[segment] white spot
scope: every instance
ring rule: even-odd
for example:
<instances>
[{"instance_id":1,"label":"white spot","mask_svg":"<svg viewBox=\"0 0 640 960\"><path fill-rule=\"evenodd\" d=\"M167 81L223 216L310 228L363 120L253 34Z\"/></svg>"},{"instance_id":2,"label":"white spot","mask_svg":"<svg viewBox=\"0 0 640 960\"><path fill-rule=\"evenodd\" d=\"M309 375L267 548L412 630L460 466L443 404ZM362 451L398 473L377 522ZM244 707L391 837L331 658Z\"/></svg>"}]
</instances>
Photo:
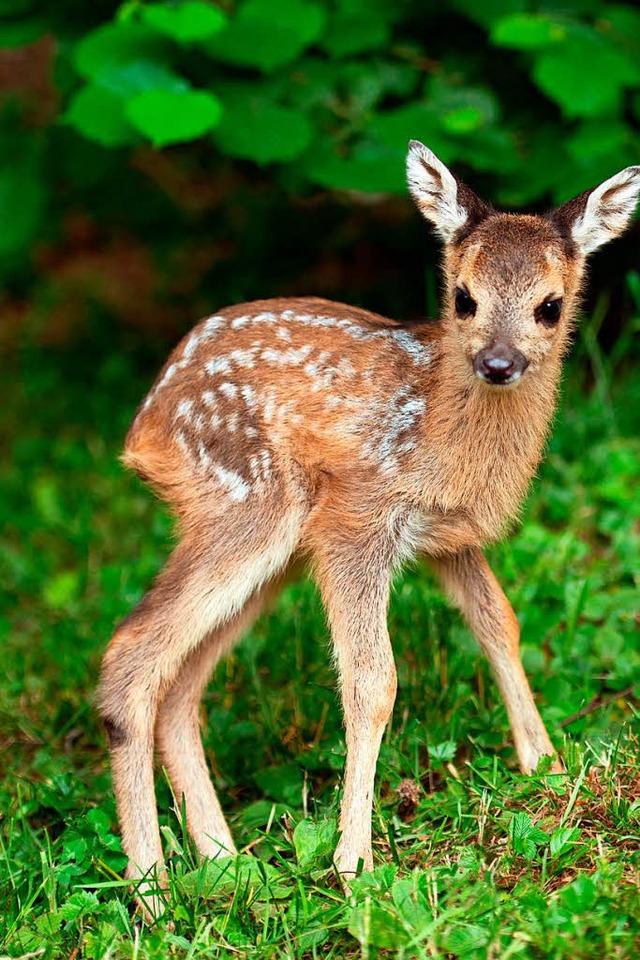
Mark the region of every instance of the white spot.
<instances>
[{"instance_id":1,"label":"white spot","mask_svg":"<svg viewBox=\"0 0 640 960\"><path fill-rule=\"evenodd\" d=\"M409 332L401 330L395 330L391 332L391 337L397 344L406 353L413 359L415 364L419 366L428 366L431 362L432 357L430 349L424 345Z\"/></svg>"},{"instance_id":2,"label":"white spot","mask_svg":"<svg viewBox=\"0 0 640 960\"><path fill-rule=\"evenodd\" d=\"M175 376L176 370L178 370L180 365L176 363L170 363L163 375L149 395L145 404L145 408L149 405L159 390Z\"/></svg>"},{"instance_id":3,"label":"white spot","mask_svg":"<svg viewBox=\"0 0 640 960\"><path fill-rule=\"evenodd\" d=\"M207 450L204 445L200 442L197 447L197 452L200 463L206 469L210 468L214 464Z\"/></svg>"},{"instance_id":4,"label":"white spot","mask_svg":"<svg viewBox=\"0 0 640 960\"><path fill-rule=\"evenodd\" d=\"M208 337L221 328L225 322L225 318L219 315L215 315L208 318L207 319L204 324L204 334Z\"/></svg>"},{"instance_id":5,"label":"white spot","mask_svg":"<svg viewBox=\"0 0 640 960\"><path fill-rule=\"evenodd\" d=\"M259 348L257 347L253 347L245 350L235 349L229 355L229 359L236 364L243 367L250 368L255 367L255 358Z\"/></svg>"},{"instance_id":6,"label":"white spot","mask_svg":"<svg viewBox=\"0 0 640 960\"><path fill-rule=\"evenodd\" d=\"M379 329L362 326L347 318L338 318L331 316L307 314L296 314L290 310L285 310L280 314L280 318L287 321L293 321L297 324L326 328L339 328L354 339L364 341L386 340L393 342L412 358L417 365L426 366L431 362L431 354L428 348L424 345L408 331L394 328L385 328Z\"/></svg>"},{"instance_id":7,"label":"white spot","mask_svg":"<svg viewBox=\"0 0 640 960\"><path fill-rule=\"evenodd\" d=\"M238 428L239 419L239 415L236 411L227 419L226 426L227 431L231 433L235 433Z\"/></svg>"},{"instance_id":8,"label":"white spot","mask_svg":"<svg viewBox=\"0 0 640 960\"><path fill-rule=\"evenodd\" d=\"M183 399L178 405L176 411L176 418L183 418L187 419L189 418L195 402L191 399Z\"/></svg>"},{"instance_id":9,"label":"white spot","mask_svg":"<svg viewBox=\"0 0 640 960\"><path fill-rule=\"evenodd\" d=\"M251 385L246 384L241 387L241 394L246 405L249 411L253 413L256 411L257 406L255 390Z\"/></svg>"},{"instance_id":10,"label":"white spot","mask_svg":"<svg viewBox=\"0 0 640 960\"><path fill-rule=\"evenodd\" d=\"M285 327L279 326L276 332L278 338L287 342L291 342L292 337L290 331Z\"/></svg>"},{"instance_id":11,"label":"white spot","mask_svg":"<svg viewBox=\"0 0 640 960\"><path fill-rule=\"evenodd\" d=\"M193 428L198 432L200 432L204 429L205 425L205 419L202 414L197 414L192 421Z\"/></svg>"},{"instance_id":12,"label":"white spot","mask_svg":"<svg viewBox=\"0 0 640 960\"><path fill-rule=\"evenodd\" d=\"M331 352L324 350L319 354L315 360L306 364L304 368L305 372L312 376L316 376L320 372L321 368L325 366L331 357Z\"/></svg>"},{"instance_id":13,"label":"white spot","mask_svg":"<svg viewBox=\"0 0 640 960\"><path fill-rule=\"evenodd\" d=\"M205 405L209 407L217 406L217 401L213 392L208 390L207 390L202 393L202 399Z\"/></svg>"},{"instance_id":14,"label":"white spot","mask_svg":"<svg viewBox=\"0 0 640 960\"><path fill-rule=\"evenodd\" d=\"M265 447L260 453L260 459L262 464L263 474L266 480L271 474L271 456L269 451Z\"/></svg>"},{"instance_id":15,"label":"white spot","mask_svg":"<svg viewBox=\"0 0 640 960\"><path fill-rule=\"evenodd\" d=\"M199 344L208 340L225 324L225 318L219 315L215 315L210 317L200 326L195 329L186 343L183 352L183 360L188 360L192 355Z\"/></svg>"},{"instance_id":16,"label":"white spot","mask_svg":"<svg viewBox=\"0 0 640 960\"><path fill-rule=\"evenodd\" d=\"M235 318L231 321L231 325L232 329L237 329L245 325L250 322L253 318L249 315L244 315Z\"/></svg>"},{"instance_id":17,"label":"white spot","mask_svg":"<svg viewBox=\"0 0 640 960\"><path fill-rule=\"evenodd\" d=\"M183 352L183 359L189 359L197 347L200 342L200 336L198 332L194 332L188 340L185 345Z\"/></svg>"},{"instance_id":18,"label":"white spot","mask_svg":"<svg viewBox=\"0 0 640 960\"><path fill-rule=\"evenodd\" d=\"M236 384L231 382L226 381L226 382L221 383L218 387L219 392L227 397L231 399L237 397L238 393L238 388Z\"/></svg>"},{"instance_id":19,"label":"white spot","mask_svg":"<svg viewBox=\"0 0 640 960\"><path fill-rule=\"evenodd\" d=\"M379 402L374 409L369 427L370 435L364 445L365 454L372 457L387 469L391 469L395 464L395 458L415 446L415 438L413 434L426 407L425 399L410 395L412 388L407 384L398 389L391 398Z\"/></svg>"},{"instance_id":20,"label":"white spot","mask_svg":"<svg viewBox=\"0 0 640 960\"><path fill-rule=\"evenodd\" d=\"M208 361L205 363L204 368L208 375L212 376L218 373L226 373L230 371L231 367L229 361L226 357L219 357Z\"/></svg>"},{"instance_id":21,"label":"white spot","mask_svg":"<svg viewBox=\"0 0 640 960\"><path fill-rule=\"evenodd\" d=\"M274 393L269 393L265 401L263 412L263 418L265 422L271 422L274 416L276 401Z\"/></svg>"},{"instance_id":22,"label":"white spot","mask_svg":"<svg viewBox=\"0 0 640 960\"><path fill-rule=\"evenodd\" d=\"M353 365L349 359L343 356L339 362L338 366L338 370L342 375L346 376L351 377L355 375L356 371Z\"/></svg>"},{"instance_id":23,"label":"white spot","mask_svg":"<svg viewBox=\"0 0 640 960\"><path fill-rule=\"evenodd\" d=\"M278 350L271 348L264 349L261 354L261 358L267 361L280 365L300 365L309 355L313 349L313 345L306 345L296 349L292 348L285 350Z\"/></svg>"},{"instance_id":24,"label":"white spot","mask_svg":"<svg viewBox=\"0 0 640 960\"><path fill-rule=\"evenodd\" d=\"M244 501L247 497L250 491L250 487L239 474L234 471L229 470L218 464L213 464L212 471L215 475L221 484L227 491L230 499L234 501Z\"/></svg>"},{"instance_id":25,"label":"white spot","mask_svg":"<svg viewBox=\"0 0 640 960\"><path fill-rule=\"evenodd\" d=\"M248 439L252 439L258 437L259 433L257 429L251 426L247 426L244 431L245 435Z\"/></svg>"},{"instance_id":26,"label":"white spot","mask_svg":"<svg viewBox=\"0 0 640 960\"><path fill-rule=\"evenodd\" d=\"M260 489L264 489L264 484L268 482L272 475L271 466L271 455L265 447L256 454L251 456L249 462L252 476L258 485Z\"/></svg>"}]
</instances>

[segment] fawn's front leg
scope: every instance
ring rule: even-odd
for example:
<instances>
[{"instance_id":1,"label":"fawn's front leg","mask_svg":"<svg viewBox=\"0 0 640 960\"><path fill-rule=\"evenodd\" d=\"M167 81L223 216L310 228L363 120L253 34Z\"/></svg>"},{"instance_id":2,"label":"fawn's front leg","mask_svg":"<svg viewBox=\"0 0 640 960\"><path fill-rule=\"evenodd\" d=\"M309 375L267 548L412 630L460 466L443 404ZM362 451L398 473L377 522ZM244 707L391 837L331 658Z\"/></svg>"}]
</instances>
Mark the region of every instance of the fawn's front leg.
<instances>
[{"instance_id":1,"label":"fawn's front leg","mask_svg":"<svg viewBox=\"0 0 640 960\"><path fill-rule=\"evenodd\" d=\"M329 620L339 672L346 733L347 752L344 779L344 789L339 826L341 835L335 854L335 862L341 874L348 878L356 874L360 861L366 870L373 869L371 838L372 803L376 765L383 732L392 711L396 693L396 673L386 624L389 590L390 562L383 545L354 543L324 550L321 558L316 557L316 574Z\"/></svg>"},{"instance_id":2,"label":"fawn's front leg","mask_svg":"<svg viewBox=\"0 0 640 960\"><path fill-rule=\"evenodd\" d=\"M524 773L533 773L541 756L556 754L535 704L531 690L519 657L519 626L512 608L480 550L472 548L450 557L429 560L439 576L448 594L460 609L489 661L507 709L520 766ZM562 772L562 763L556 762L552 768L554 772Z\"/></svg>"}]
</instances>

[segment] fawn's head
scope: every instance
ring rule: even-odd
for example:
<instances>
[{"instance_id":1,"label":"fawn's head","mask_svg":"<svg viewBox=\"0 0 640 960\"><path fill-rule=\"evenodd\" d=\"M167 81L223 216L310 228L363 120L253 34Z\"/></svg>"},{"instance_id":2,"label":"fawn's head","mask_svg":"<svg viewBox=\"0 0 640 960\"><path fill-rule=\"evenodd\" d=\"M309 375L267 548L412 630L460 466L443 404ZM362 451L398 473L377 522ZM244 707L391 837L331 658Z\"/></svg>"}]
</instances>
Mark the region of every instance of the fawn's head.
<instances>
[{"instance_id":1,"label":"fawn's head","mask_svg":"<svg viewBox=\"0 0 640 960\"><path fill-rule=\"evenodd\" d=\"M408 186L423 216L434 225L445 245L446 302L442 320L468 364L468 373L493 386L513 385L554 358L557 362L566 347L588 254L623 232L632 217L640 190L640 166L628 167L595 188L580 195L545 216L501 213L492 209L461 181L423 144L411 140L407 162Z\"/></svg>"}]
</instances>

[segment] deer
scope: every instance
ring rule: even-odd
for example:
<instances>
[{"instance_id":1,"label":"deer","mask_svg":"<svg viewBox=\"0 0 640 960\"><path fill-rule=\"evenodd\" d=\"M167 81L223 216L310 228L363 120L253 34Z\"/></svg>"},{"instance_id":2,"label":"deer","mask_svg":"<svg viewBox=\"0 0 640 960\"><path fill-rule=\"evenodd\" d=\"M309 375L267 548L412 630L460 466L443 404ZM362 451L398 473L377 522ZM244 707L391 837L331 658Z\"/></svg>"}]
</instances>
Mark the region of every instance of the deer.
<instances>
[{"instance_id":1,"label":"deer","mask_svg":"<svg viewBox=\"0 0 640 960\"><path fill-rule=\"evenodd\" d=\"M520 660L518 620L482 553L514 521L541 458L557 399L562 363L576 318L588 255L628 227L640 192L640 166L630 166L545 215L499 212L483 201L420 141L409 141L407 181L416 206L444 243L443 300L439 322L399 322L359 308L310 296L264 300L224 308L201 322L177 345L136 414L126 439L123 460L168 503L177 520L178 542L150 590L117 629L103 657L98 705L108 736L113 784L129 879L148 919L164 911L166 878L154 790L154 756L157 751L200 857L216 859L236 856L236 848L208 771L200 733L199 703L215 666L302 565L308 565L319 588L331 635L343 710L346 752L335 866L345 885L360 871L373 869L371 817L377 756L396 698L396 670L387 624L390 585L397 568L417 557L427 560L448 597L460 610L489 664L506 708L520 769L530 775L547 755L556 773L564 769L539 713Z\"/></svg>"}]
</instances>

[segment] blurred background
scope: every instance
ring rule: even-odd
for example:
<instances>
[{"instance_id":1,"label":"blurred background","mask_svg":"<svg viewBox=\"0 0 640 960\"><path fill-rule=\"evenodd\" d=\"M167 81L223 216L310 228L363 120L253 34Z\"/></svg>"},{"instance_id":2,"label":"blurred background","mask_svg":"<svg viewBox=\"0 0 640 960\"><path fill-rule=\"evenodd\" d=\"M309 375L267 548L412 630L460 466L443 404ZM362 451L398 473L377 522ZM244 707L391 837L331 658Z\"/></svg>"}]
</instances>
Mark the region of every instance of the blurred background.
<instances>
[{"instance_id":1,"label":"blurred background","mask_svg":"<svg viewBox=\"0 0 640 960\"><path fill-rule=\"evenodd\" d=\"M9 354L25 344L60 350L139 350L154 363L195 319L228 303L271 295L314 294L341 299L404 319L437 314L437 247L407 198L403 166L408 138L422 139L478 191L500 207L542 211L599 182L640 157L640 11L636 5L595 0L440 0L245 0L107 3L102 0L0 0L0 345ZM628 321L639 291L638 228L595 259L586 310L607 295L601 340L609 350Z\"/></svg>"}]
</instances>

